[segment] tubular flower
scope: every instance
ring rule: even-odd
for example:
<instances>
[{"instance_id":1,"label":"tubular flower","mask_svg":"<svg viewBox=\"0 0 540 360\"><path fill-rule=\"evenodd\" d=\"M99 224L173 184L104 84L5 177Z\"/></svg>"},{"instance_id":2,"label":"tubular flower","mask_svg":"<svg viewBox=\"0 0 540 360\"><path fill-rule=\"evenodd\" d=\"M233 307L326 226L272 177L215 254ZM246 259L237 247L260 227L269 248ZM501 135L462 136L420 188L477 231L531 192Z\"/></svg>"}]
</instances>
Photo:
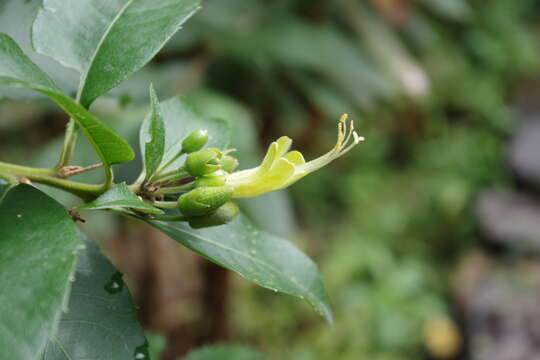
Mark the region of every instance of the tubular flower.
<instances>
[{"instance_id":1,"label":"tubular flower","mask_svg":"<svg viewBox=\"0 0 540 360\"><path fill-rule=\"evenodd\" d=\"M285 136L281 137L270 145L263 161L259 167L236 172L227 176L227 185L233 188L233 197L237 198L258 196L264 193L287 187L310 173L319 169L348 152L348 151L365 138L359 136L354 130L354 126L352 121L347 121L348 117L346 113L341 116L338 125L338 132L336 144L332 150L318 158L308 162L305 161L303 155L298 151L289 151L292 141L291 139Z\"/></svg>"}]
</instances>

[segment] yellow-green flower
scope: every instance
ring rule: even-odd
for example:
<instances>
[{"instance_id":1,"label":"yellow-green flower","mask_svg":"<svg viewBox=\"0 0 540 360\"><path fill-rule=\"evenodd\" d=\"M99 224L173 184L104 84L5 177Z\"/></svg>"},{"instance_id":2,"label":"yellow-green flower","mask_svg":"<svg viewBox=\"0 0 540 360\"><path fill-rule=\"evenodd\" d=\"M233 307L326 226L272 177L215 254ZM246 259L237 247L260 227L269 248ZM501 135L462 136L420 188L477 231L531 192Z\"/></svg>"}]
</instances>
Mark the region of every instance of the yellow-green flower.
<instances>
[{"instance_id":1,"label":"yellow-green flower","mask_svg":"<svg viewBox=\"0 0 540 360\"><path fill-rule=\"evenodd\" d=\"M291 139L285 136L281 137L276 141L271 144L261 165L255 168L245 170L236 172L227 176L226 184L234 189L233 198L252 197L257 196L264 193L287 187L310 173L317 170L343 155L364 139L357 134L354 130L354 126L352 121L347 122L347 113L341 116L338 125L338 134L336 144L333 149L324 155L306 163L303 156L299 151L289 151L292 141Z\"/></svg>"}]
</instances>

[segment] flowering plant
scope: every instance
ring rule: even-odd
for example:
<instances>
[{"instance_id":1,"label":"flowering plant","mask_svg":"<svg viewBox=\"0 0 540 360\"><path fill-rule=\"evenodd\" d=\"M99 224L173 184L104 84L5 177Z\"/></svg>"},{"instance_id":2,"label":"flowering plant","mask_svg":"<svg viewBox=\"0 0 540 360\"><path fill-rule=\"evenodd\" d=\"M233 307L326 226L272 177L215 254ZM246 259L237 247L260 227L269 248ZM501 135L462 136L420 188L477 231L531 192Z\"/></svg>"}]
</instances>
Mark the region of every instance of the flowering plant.
<instances>
[{"instance_id":1,"label":"flowering plant","mask_svg":"<svg viewBox=\"0 0 540 360\"><path fill-rule=\"evenodd\" d=\"M229 129L227 121L203 116L180 96L159 102L155 89L150 85L150 109L141 126L140 137L141 173L133 182L120 182L116 165L134 160L135 152L127 140L89 109L93 102L145 65L192 14L198 10L199 0L170 0L162 3L151 0L128 1L119 7L120 2L105 0L77 0L77 8L68 0L45 0L32 27L33 49L81 73L80 82L75 98L64 92L47 73L34 63L9 35L0 33L0 87L16 87L37 92L55 102L69 117L63 145L56 164L49 168L39 168L0 162L0 300L4 307L0 323L0 348L14 360L65 357L73 358L148 359L148 344L136 317L129 293L118 272L94 244L83 235L75 222L84 222L88 211L104 210L146 223L205 258L239 274L258 285L305 299L330 323L332 316L325 290L315 264L290 242L256 228L240 210L234 199L258 196L290 185L347 153L362 140L345 114L339 119L336 145L326 154L307 162L299 151L290 151L292 140L285 136L271 143L260 166L236 172L239 162L228 147ZM78 135L83 135L101 160L89 166L74 162ZM96 183L74 181L72 177L103 170L103 181ZM62 190L79 200L56 199L49 192L50 187ZM111 333L119 333L117 346L111 346ZM106 326L102 326L103 314L112 314ZM123 316L116 316L119 308Z\"/></svg>"}]
</instances>

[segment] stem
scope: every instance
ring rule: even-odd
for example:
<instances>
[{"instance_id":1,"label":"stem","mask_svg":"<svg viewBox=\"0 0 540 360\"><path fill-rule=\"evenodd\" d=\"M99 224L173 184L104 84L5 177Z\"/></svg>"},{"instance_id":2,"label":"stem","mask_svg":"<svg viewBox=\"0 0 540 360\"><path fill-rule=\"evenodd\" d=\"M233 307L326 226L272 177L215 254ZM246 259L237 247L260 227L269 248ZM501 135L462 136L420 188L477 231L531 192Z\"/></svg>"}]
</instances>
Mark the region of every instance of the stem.
<instances>
[{"instance_id":1,"label":"stem","mask_svg":"<svg viewBox=\"0 0 540 360\"><path fill-rule=\"evenodd\" d=\"M136 180L132 185L132 186L137 188L138 189L140 188L140 184L141 186L144 182L146 175L144 169L143 169L139 175L139 176Z\"/></svg>"},{"instance_id":2,"label":"stem","mask_svg":"<svg viewBox=\"0 0 540 360\"><path fill-rule=\"evenodd\" d=\"M175 216L161 215L157 215L153 218L156 220L163 221L170 221L168 222L177 221L186 221L190 220L186 217L184 216Z\"/></svg>"},{"instance_id":3,"label":"stem","mask_svg":"<svg viewBox=\"0 0 540 360\"><path fill-rule=\"evenodd\" d=\"M151 178L155 177L159 177L160 174L165 170L175 161L181 156L186 153L182 150L172 158L165 164L159 168ZM149 180L151 180L150 178Z\"/></svg>"},{"instance_id":4,"label":"stem","mask_svg":"<svg viewBox=\"0 0 540 360\"><path fill-rule=\"evenodd\" d=\"M73 119L70 119L66 127L65 137L63 150L58 163L55 168L59 170L60 169L68 165L71 160L75 147L76 143L77 135L75 127L75 123Z\"/></svg>"},{"instance_id":5,"label":"stem","mask_svg":"<svg viewBox=\"0 0 540 360\"><path fill-rule=\"evenodd\" d=\"M25 177L32 181L60 189L75 195L86 201L91 200L103 193L103 185L86 184L58 178L55 177L56 169L46 169L34 168L0 162L0 172L4 177L8 176L15 177Z\"/></svg>"},{"instance_id":6,"label":"stem","mask_svg":"<svg viewBox=\"0 0 540 360\"><path fill-rule=\"evenodd\" d=\"M4 179L6 181L10 184L17 184L18 182L16 177L12 175L8 174L4 174L0 173L0 179Z\"/></svg>"},{"instance_id":7,"label":"stem","mask_svg":"<svg viewBox=\"0 0 540 360\"><path fill-rule=\"evenodd\" d=\"M154 180L156 185L161 184L159 185L164 184L175 181L187 178L192 176L184 170L180 169L169 173L164 174L158 178Z\"/></svg>"},{"instance_id":8,"label":"stem","mask_svg":"<svg viewBox=\"0 0 540 360\"><path fill-rule=\"evenodd\" d=\"M160 208L164 208L173 209L177 208L177 202L173 201L153 201L152 204L153 205Z\"/></svg>"},{"instance_id":9,"label":"stem","mask_svg":"<svg viewBox=\"0 0 540 360\"><path fill-rule=\"evenodd\" d=\"M194 188L195 184L196 183L192 182L179 186L173 187L168 187L162 188L152 193L154 195L175 194L192 190Z\"/></svg>"},{"instance_id":10,"label":"stem","mask_svg":"<svg viewBox=\"0 0 540 360\"><path fill-rule=\"evenodd\" d=\"M69 164L70 162L75 148L77 136L76 131L76 124L73 118L70 118L66 128L64 143L64 147L59 161L55 169L58 171ZM106 191L112 186L114 177L113 176L113 171L110 165L105 163L105 159L102 159L104 163L103 166L105 174L105 182L101 190ZM86 80L86 75L85 73L83 80L80 81L79 86L76 97L76 101L80 104L81 97L83 88ZM87 109L89 108L90 104L83 106Z\"/></svg>"},{"instance_id":11,"label":"stem","mask_svg":"<svg viewBox=\"0 0 540 360\"><path fill-rule=\"evenodd\" d=\"M160 173L158 176L156 171L156 175L154 180L161 180L165 178L169 177L172 175L182 174L186 176L189 176L189 174L185 169L183 166L179 168L165 173Z\"/></svg>"},{"instance_id":12,"label":"stem","mask_svg":"<svg viewBox=\"0 0 540 360\"><path fill-rule=\"evenodd\" d=\"M54 176L56 172L55 169L34 168L18 165L8 163L0 162L0 172L6 173L12 175L16 175L25 176L29 178L34 175Z\"/></svg>"},{"instance_id":13,"label":"stem","mask_svg":"<svg viewBox=\"0 0 540 360\"><path fill-rule=\"evenodd\" d=\"M105 182L102 187L103 191L105 191L111 188L113 184L113 178L114 180L112 168L111 169L110 165L106 165L104 166L105 176Z\"/></svg>"},{"instance_id":14,"label":"stem","mask_svg":"<svg viewBox=\"0 0 540 360\"><path fill-rule=\"evenodd\" d=\"M66 178L80 174L89 171L102 167L103 166L102 162L97 164L91 165L86 167L74 166L65 166L59 170L58 169L57 175L61 178Z\"/></svg>"}]
</instances>

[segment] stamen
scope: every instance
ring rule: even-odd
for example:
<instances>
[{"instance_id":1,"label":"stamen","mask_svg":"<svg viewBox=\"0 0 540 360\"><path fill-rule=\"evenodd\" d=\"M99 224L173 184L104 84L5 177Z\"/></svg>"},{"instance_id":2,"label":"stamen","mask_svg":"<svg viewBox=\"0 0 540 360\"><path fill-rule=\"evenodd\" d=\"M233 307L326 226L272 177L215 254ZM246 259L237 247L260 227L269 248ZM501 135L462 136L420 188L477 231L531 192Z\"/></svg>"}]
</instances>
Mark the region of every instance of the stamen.
<instances>
[{"instance_id":1,"label":"stamen","mask_svg":"<svg viewBox=\"0 0 540 360\"><path fill-rule=\"evenodd\" d=\"M364 137L359 136L356 132L353 132L352 135L354 139L352 143L348 146L341 152L340 152L339 156L341 156L345 154L358 144L360 142L365 140Z\"/></svg>"},{"instance_id":2,"label":"stamen","mask_svg":"<svg viewBox=\"0 0 540 360\"><path fill-rule=\"evenodd\" d=\"M290 144L290 139L283 137L279 139L271 144L264 159L260 166L256 168L233 173L228 177L227 181L229 185L236 189L235 197L243 197L256 196L263 193L286 187L302 178L308 174L321 168L350 151L354 146L365 139L356 133L353 121L348 118L348 114L343 114L340 118L338 124L338 132L335 146L327 153L306 163L300 152L288 152Z\"/></svg>"},{"instance_id":3,"label":"stamen","mask_svg":"<svg viewBox=\"0 0 540 360\"><path fill-rule=\"evenodd\" d=\"M338 150L340 149L343 142L344 135L343 122L343 115L338 124L338 134L336 144L334 149ZM346 117L345 118L346 120Z\"/></svg>"},{"instance_id":4,"label":"stamen","mask_svg":"<svg viewBox=\"0 0 540 360\"><path fill-rule=\"evenodd\" d=\"M228 149L222 152L222 155L227 155L233 152L235 152L238 150L235 148L230 148L232 149Z\"/></svg>"},{"instance_id":5,"label":"stamen","mask_svg":"<svg viewBox=\"0 0 540 360\"><path fill-rule=\"evenodd\" d=\"M355 132L353 133L354 139L355 144L358 144L360 142L365 140L366 139L362 136L360 136Z\"/></svg>"},{"instance_id":6,"label":"stamen","mask_svg":"<svg viewBox=\"0 0 540 360\"><path fill-rule=\"evenodd\" d=\"M351 136L354 132L354 122L351 120L349 124L349 131L347 136L343 143L345 147L347 145L349 141Z\"/></svg>"}]
</instances>

